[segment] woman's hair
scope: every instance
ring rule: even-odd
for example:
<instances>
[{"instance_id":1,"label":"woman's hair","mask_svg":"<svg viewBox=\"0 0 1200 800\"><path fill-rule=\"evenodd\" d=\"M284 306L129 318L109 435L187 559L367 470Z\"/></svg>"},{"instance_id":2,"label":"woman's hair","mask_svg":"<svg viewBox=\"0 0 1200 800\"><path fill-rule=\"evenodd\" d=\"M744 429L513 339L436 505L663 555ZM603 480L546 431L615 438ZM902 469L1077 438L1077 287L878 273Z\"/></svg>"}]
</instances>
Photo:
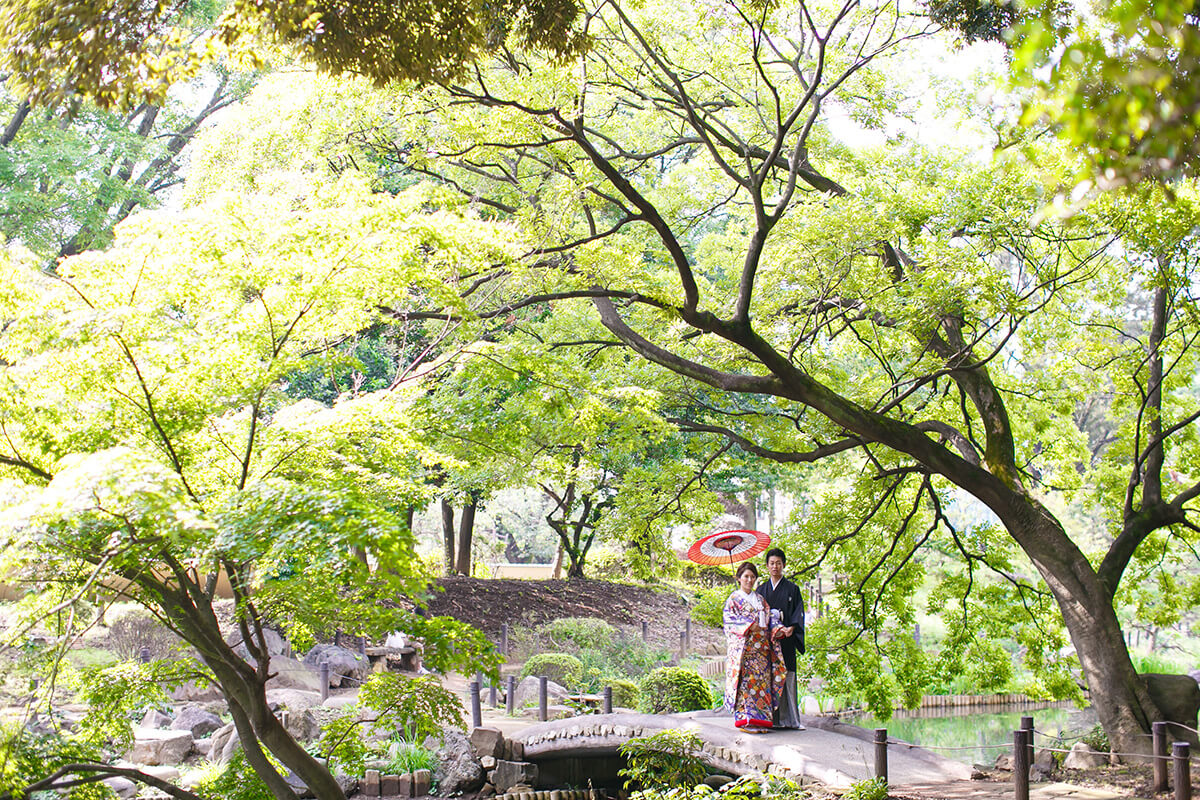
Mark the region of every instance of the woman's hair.
<instances>
[{"instance_id":1,"label":"woman's hair","mask_svg":"<svg viewBox=\"0 0 1200 800\"><path fill-rule=\"evenodd\" d=\"M737 570L735 576L735 580L740 580L741 575L746 571L752 572L756 578L760 575L754 563L748 561L742 563Z\"/></svg>"}]
</instances>

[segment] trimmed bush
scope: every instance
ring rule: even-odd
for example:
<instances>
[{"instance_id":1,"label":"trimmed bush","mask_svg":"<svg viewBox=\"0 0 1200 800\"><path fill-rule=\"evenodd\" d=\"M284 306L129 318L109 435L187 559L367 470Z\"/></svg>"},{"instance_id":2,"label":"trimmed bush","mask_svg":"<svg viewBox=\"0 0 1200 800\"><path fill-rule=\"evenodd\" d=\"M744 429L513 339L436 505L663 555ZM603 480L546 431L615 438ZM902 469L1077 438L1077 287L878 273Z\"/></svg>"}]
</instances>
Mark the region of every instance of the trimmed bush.
<instances>
[{"instance_id":1,"label":"trimmed bush","mask_svg":"<svg viewBox=\"0 0 1200 800\"><path fill-rule=\"evenodd\" d=\"M640 693L638 685L633 681L615 677L602 678L601 683L612 687L612 701L614 707L636 709L639 701Z\"/></svg>"},{"instance_id":2,"label":"trimmed bush","mask_svg":"<svg viewBox=\"0 0 1200 800\"><path fill-rule=\"evenodd\" d=\"M682 667L662 667L651 672L641 681L639 711L646 713L672 713L710 709L714 701L706 681L698 672Z\"/></svg>"},{"instance_id":3,"label":"trimmed bush","mask_svg":"<svg viewBox=\"0 0 1200 800\"><path fill-rule=\"evenodd\" d=\"M692 619L707 626L719 628L723 626L723 611L724 605L730 594L729 586L721 586L709 589L705 589L698 593L696 601L690 610L690 615Z\"/></svg>"},{"instance_id":4,"label":"trimmed bush","mask_svg":"<svg viewBox=\"0 0 1200 800\"><path fill-rule=\"evenodd\" d=\"M580 660L574 656L564 653L543 653L532 657L525 663L521 673L521 678L532 676L546 676L549 680L567 688L577 688L581 683L583 676L583 666Z\"/></svg>"}]
</instances>

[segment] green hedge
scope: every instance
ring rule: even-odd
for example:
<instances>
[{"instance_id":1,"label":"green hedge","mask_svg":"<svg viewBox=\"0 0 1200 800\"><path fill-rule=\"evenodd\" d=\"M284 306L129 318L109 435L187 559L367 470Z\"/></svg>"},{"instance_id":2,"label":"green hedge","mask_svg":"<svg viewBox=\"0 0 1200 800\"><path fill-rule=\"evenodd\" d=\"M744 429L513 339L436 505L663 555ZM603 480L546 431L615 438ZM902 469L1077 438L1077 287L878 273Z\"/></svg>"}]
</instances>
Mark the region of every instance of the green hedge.
<instances>
[{"instance_id":1,"label":"green hedge","mask_svg":"<svg viewBox=\"0 0 1200 800\"><path fill-rule=\"evenodd\" d=\"M574 656L564 653L542 653L529 658L522 669L521 678L532 676L545 676L550 680L566 688L578 689L583 677L583 666L581 661Z\"/></svg>"},{"instance_id":2,"label":"green hedge","mask_svg":"<svg viewBox=\"0 0 1200 800\"><path fill-rule=\"evenodd\" d=\"M601 683L612 687L612 702L614 707L634 709L638 707L640 692L638 685L633 681L616 677L607 677L602 679Z\"/></svg>"},{"instance_id":3,"label":"green hedge","mask_svg":"<svg viewBox=\"0 0 1200 800\"><path fill-rule=\"evenodd\" d=\"M639 710L645 713L673 713L708 709L712 707L714 701L707 683L698 672L684 667L663 667L653 671L641 680Z\"/></svg>"}]
</instances>

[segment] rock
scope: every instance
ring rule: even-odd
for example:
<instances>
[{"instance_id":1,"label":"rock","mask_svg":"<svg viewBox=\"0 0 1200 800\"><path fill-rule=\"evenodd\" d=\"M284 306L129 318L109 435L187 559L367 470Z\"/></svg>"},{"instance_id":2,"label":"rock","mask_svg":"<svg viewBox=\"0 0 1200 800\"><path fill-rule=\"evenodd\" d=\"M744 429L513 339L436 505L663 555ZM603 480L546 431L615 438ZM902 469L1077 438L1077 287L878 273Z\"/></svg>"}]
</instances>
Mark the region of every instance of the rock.
<instances>
[{"instance_id":1,"label":"rock","mask_svg":"<svg viewBox=\"0 0 1200 800\"><path fill-rule=\"evenodd\" d=\"M268 691L280 689L291 689L316 692L320 692L320 684L319 673L311 667L293 658L279 657L271 659L270 668L273 675L267 682Z\"/></svg>"},{"instance_id":2,"label":"rock","mask_svg":"<svg viewBox=\"0 0 1200 800\"><path fill-rule=\"evenodd\" d=\"M324 708L339 709L343 709L356 704L357 700L356 696L352 695L331 695L324 700L321 704Z\"/></svg>"},{"instance_id":3,"label":"rock","mask_svg":"<svg viewBox=\"0 0 1200 800\"><path fill-rule=\"evenodd\" d=\"M1053 773L1053 766L1039 763L1035 763L1030 767L1029 774L1030 781L1035 782L1046 782L1050 780Z\"/></svg>"},{"instance_id":4,"label":"rock","mask_svg":"<svg viewBox=\"0 0 1200 800\"><path fill-rule=\"evenodd\" d=\"M102 783L107 786L122 799L129 798L134 798L138 792L138 785L131 780L118 776L103 779Z\"/></svg>"},{"instance_id":5,"label":"rock","mask_svg":"<svg viewBox=\"0 0 1200 800\"><path fill-rule=\"evenodd\" d=\"M422 797L428 795L432 784L432 773L426 769L420 769L413 773L412 797Z\"/></svg>"},{"instance_id":6,"label":"rock","mask_svg":"<svg viewBox=\"0 0 1200 800\"><path fill-rule=\"evenodd\" d=\"M1091 769L1104 766L1108 760L1107 754L1100 753L1095 750L1085 743L1080 741L1074 744L1063 762L1063 767L1069 769Z\"/></svg>"},{"instance_id":7,"label":"rock","mask_svg":"<svg viewBox=\"0 0 1200 800\"><path fill-rule=\"evenodd\" d=\"M820 715L822 711L819 701L815 696L807 695L801 699L799 706L799 712L804 715Z\"/></svg>"},{"instance_id":8,"label":"rock","mask_svg":"<svg viewBox=\"0 0 1200 800\"><path fill-rule=\"evenodd\" d=\"M504 745L504 735L499 729L487 727L479 727L471 731L470 742L476 756L482 758L488 756L495 758L503 755Z\"/></svg>"},{"instance_id":9,"label":"rock","mask_svg":"<svg viewBox=\"0 0 1200 800\"><path fill-rule=\"evenodd\" d=\"M166 729L171 727L172 720L170 716L156 709L150 709L146 713L138 727L149 729Z\"/></svg>"},{"instance_id":10,"label":"rock","mask_svg":"<svg viewBox=\"0 0 1200 800\"><path fill-rule=\"evenodd\" d=\"M454 729L444 729L440 745L435 737L428 737L423 744L425 748L439 753L439 765L434 777L438 783L439 793L445 797L474 791L484 784L485 777L484 770L474 752L471 741L462 733Z\"/></svg>"},{"instance_id":11,"label":"rock","mask_svg":"<svg viewBox=\"0 0 1200 800\"><path fill-rule=\"evenodd\" d=\"M485 771L494 770L496 763L496 758L490 755L480 756L480 761L481 765Z\"/></svg>"},{"instance_id":12,"label":"rock","mask_svg":"<svg viewBox=\"0 0 1200 800\"><path fill-rule=\"evenodd\" d=\"M397 794L403 798L412 797L414 793L413 790L414 778L411 773L406 773L399 776Z\"/></svg>"},{"instance_id":13,"label":"rock","mask_svg":"<svg viewBox=\"0 0 1200 800\"><path fill-rule=\"evenodd\" d=\"M1194 730L1197 726L1197 715L1200 710L1200 686L1195 678L1189 675L1146 674L1141 676L1152 699L1161 711L1166 721L1180 724L1175 726L1170 726L1169 731L1173 741L1187 741L1194 746L1200 743Z\"/></svg>"},{"instance_id":14,"label":"rock","mask_svg":"<svg viewBox=\"0 0 1200 800\"><path fill-rule=\"evenodd\" d=\"M229 723L214 733L210 739L210 748L208 756L209 760L218 764L228 764L234 753L241 745L233 723Z\"/></svg>"},{"instance_id":15,"label":"rock","mask_svg":"<svg viewBox=\"0 0 1200 800\"><path fill-rule=\"evenodd\" d=\"M998 756L994 765L994 768L998 770L1010 772L1013 770L1013 756L1011 752L1004 752Z\"/></svg>"},{"instance_id":16,"label":"rock","mask_svg":"<svg viewBox=\"0 0 1200 800\"><path fill-rule=\"evenodd\" d=\"M731 776L720 774L708 775L704 780L703 783L713 789L718 789L734 780Z\"/></svg>"},{"instance_id":17,"label":"rock","mask_svg":"<svg viewBox=\"0 0 1200 800\"><path fill-rule=\"evenodd\" d=\"M1050 749L1043 748L1035 751L1033 766L1037 766L1048 769L1052 773L1056 767L1054 754Z\"/></svg>"},{"instance_id":18,"label":"rock","mask_svg":"<svg viewBox=\"0 0 1200 800\"><path fill-rule=\"evenodd\" d=\"M177 782L181 775L181 771L175 766L168 765L150 766L141 766L141 770L147 774L168 782Z\"/></svg>"},{"instance_id":19,"label":"rock","mask_svg":"<svg viewBox=\"0 0 1200 800\"><path fill-rule=\"evenodd\" d=\"M215 701L223 699L223 694L217 685L205 682L190 681L177 687L170 692L171 698L176 701L189 702L196 702Z\"/></svg>"},{"instance_id":20,"label":"rock","mask_svg":"<svg viewBox=\"0 0 1200 800\"><path fill-rule=\"evenodd\" d=\"M483 798L489 798L496 795L496 790L494 786L486 782L479 792L478 797Z\"/></svg>"},{"instance_id":21,"label":"rock","mask_svg":"<svg viewBox=\"0 0 1200 800\"><path fill-rule=\"evenodd\" d=\"M529 786L536 784L538 773L537 765L529 762L517 761L498 760L492 777L492 781L498 793L504 793L512 790L516 787L523 784Z\"/></svg>"},{"instance_id":22,"label":"rock","mask_svg":"<svg viewBox=\"0 0 1200 800\"><path fill-rule=\"evenodd\" d=\"M138 728L134 733L134 742L127 759L135 763L150 765L177 764L183 761L193 748L193 738L190 732L185 731Z\"/></svg>"},{"instance_id":23,"label":"rock","mask_svg":"<svg viewBox=\"0 0 1200 800\"><path fill-rule=\"evenodd\" d=\"M219 717L195 705L191 705L184 708L172 722L169 727L174 730L186 730L190 732L194 739L203 738L223 727L223 723Z\"/></svg>"},{"instance_id":24,"label":"rock","mask_svg":"<svg viewBox=\"0 0 1200 800\"><path fill-rule=\"evenodd\" d=\"M328 663L330 667L330 687L340 687L344 685L358 687L367 676L370 668L368 660L344 648L330 644L322 644L316 646L305 655L304 664L319 672L322 664Z\"/></svg>"},{"instance_id":25,"label":"rock","mask_svg":"<svg viewBox=\"0 0 1200 800\"><path fill-rule=\"evenodd\" d=\"M193 751L204 758L208 757L212 749L211 745L212 745L211 739L202 739L193 741Z\"/></svg>"},{"instance_id":26,"label":"rock","mask_svg":"<svg viewBox=\"0 0 1200 800\"><path fill-rule=\"evenodd\" d=\"M299 724L289 718L289 731L294 724L301 733L301 740L310 741L319 738L321 731L321 727L340 715L340 710L321 706L316 706L303 712Z\"/></svg>"},{"instance_id":27,"label":"rock","mask_svg":"<svg viewBox=\"0 0 1200 800\"><path fill-rule=\"evenodd\" d=\"M284 721L283 711L287 712L285 727L292 736L302 741L314 738L304 714L311 709L321 705L320 691L307 691L290 688L273 688L267 690L266 697L269 704L279 709L276 713L277 717Z\"/></svg>"},{"instance_id":28,"label":"rock","mask_svg":"<svg viewBox=\"0 0 1200 800\"><path fill-rule=\"evenodd\" d=\"M539 702L539 678L535 676L528 676L518 683L514 692L515 707L521 707L531 704L536 707ZM547 688L547 694L550 702L563 699L569 695L568 690L553 681L548 681Z\"/></svg>"},{"instance_id":29,"label":"rock","mask_svg":"<svg viewBox=\"0 0 1200 800\"><path fill-rule=\"evenodd\" d=\"M359 786L359 782L357 778L340 772L335 772L334 777L342 791L344 795L349 796L357 791Z\"/></svg>"},{"instance_id":30,"label":"rock","mask_svg":"<svg viewBox=\"0 0 1200 800\"><path fill-rule=\"evenodd\" d=\"M263 638L266 648L268 660L272 660L274 656L283 656L288 649L285 641L279 633L269 628L263 628ZM252 657L242 638L240 630L235 629L226 640L238 656L252 664L257 664L256 660Z\"/></svg>"}]
</instances>

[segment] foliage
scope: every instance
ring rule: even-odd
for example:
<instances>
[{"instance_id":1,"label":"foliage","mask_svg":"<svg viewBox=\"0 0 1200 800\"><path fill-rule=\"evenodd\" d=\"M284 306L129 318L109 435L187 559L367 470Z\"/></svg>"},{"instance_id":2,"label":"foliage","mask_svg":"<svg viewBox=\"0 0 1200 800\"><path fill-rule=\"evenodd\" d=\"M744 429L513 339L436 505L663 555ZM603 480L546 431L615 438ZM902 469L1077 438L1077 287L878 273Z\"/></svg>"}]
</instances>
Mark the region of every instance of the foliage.
<instances>
[{"instance_id":1,"label":"foliage","mask_svg":"<svg viewBox=\"0 0 1200 800\"><path fill-rule=\"evenodd\" d=\"M323 70L336 74L359 73L382 85L395 80L425 81L455 77L484 52L503 46L509 33L515 46L541 47L561 58L582 51L587 40L578 28L582 9L570 0L511 0L493 5L455 0L413 0L397 5L363 1L339 5L319 2L301 6L282 1L234 0L212 25L206 27L217 5L209 2L178 2L147 5L130 0L107 4L82 2L66 7L54 2L6 0L0 7L0 50L4 72L20 76L19 88L38 103L59 103L79 95L105 106L128 110L142 103L160 103L173 83L194 77L203 66L231 48L251 64L263 64L266 47L253 48L255 38L288 44Z\"/></svg>"},{"instance_id":2,"label":"foliage","mask_svg":"<svg viewBox=\"0 0 1200 800\"><path fill-rule=\"evenodd\" d=\"M140 608L134 608L120 615L109 624L108 641L109 647L120 656L128 660L140 659L143 648L148 650L152 658L163 658L178 649L180 639L166 627L154 615Z\"/></svg>"},{"instance_id":3,"label":"foliage","mask_svg":"<svg viewBox=\"0 0 1200 800\"><path fill-rule=\"evenodd\" d=\"M1037 91L1022 120L1026 125L1045 119L1085 157L1079 176L1087 181L1080 188L1081 194L1094 180L1109 187L1146 178L1170 180L1180 176L1193 176L1199 126L1200 90L1196 77L1200 70L1200 34L1196 30L1194 5L1186 0L1135 0L1096 7L1079 3L1070 20L1055 19L1060 4L1046 1L1033 6L1040 13L1024 26L1025 40L1016 60L1019 76Z\"/></svg>"},{"instance_id":4,"label":"foliage","mask_svg":"<svg viewBox=\"0 0 1200 800\"><path fill-rule=\"evenodd\" d=\"M1133 655L1134 666L1139 674L1182 674L1188 671L1176 660L1155 654Z\"/></svg>"},{"instance_id":5,"label":"foliage","mask_svg":"<svg viewBox=\"0 0 1200 800\"><path fill-rule=\"evenodd\" d=\"M1097 752L1109 752L1111 748L1110 741L1108 736L1102 725L1096 725L1079 739Z\"/></svg>"},{"instance_id":6,"label":"foliage","mask_svg":"<svg viewBox=\"0 0 1200 800\"><path fill-rule=\"evenodd\" d=\"M696 599L689 612L692 619L705 625L716 628L722 627L724 623L723 613L725 603L729 597L730 591L727 585L703 589L698 593Z\"/></svg>"},{"instance_id":7,"label":"foliage","mask_svg":"<svg viewBox=\"0 0 1200 800\"><path fill-rule=\"evenodd\" d=\"M440 765L438 754L427 749L418 743L403 740L390 742L386 753L388 760L385 771L390 774L400 774L411 773L424 768L434 773Z\"/></svg>"},{"instance_id":8,"label":"foliage","mask_svg":"<svg viewBox=\"0 0 1200 800\"><path fill-rule=\"evenodd\" d=\"M446 727L462 727L463 709L459 696L447 690L432 676L410 678L390 673L373 673L360 689L357 702L360 708L369 709L375 716L376 722L402 732L407 741L422 741L429 736L439 736Z\"/></svg>"},{"instance_id":9,"label":"foliage","mask_svg":"<svg viewBox=\"0 0 1200 800\"><path fill-rule=\"evenodd\" d=\"M0 727L0 785L0 795L25 797L25 788L46 777L62 765L83 762L100 762L103 758L103 751L99 745L55 732L37 733L14 722L10 722ZM108 800L116 795L103 784L92 783L73 788L68 796L73 800Z\"/></svg>"},{"instance_id":10,"label":"foliage","mask_svg":"<svg viewBox=\"0 0 1200 800\"><path fill-rule=\"evenodd\" d=\"M229 763L223 766L214 764L204 771L196 787L196 792L206 800L273 800L274 796L266 785L247 764L244 753L239 747L234 753Z\"/></svg>"},{"instance_id":11,"label":"foliage","mask_svg":"<svg viewBox=\"0 0 1200 800\"><path fill-rule=\"evenodd\" d=\"M882 777L875 777L854 782L843 796L843 800L885 800L888 796L887 780Z\"/></svg>"},{"instance_id":12,"label":"foliage","mask_svg":"<svg viewBox=\"0 0 1200 800\"><path fill-rule=\"evenodd\" d=\"M610 642L617 633L616 628L604 620L592 617L566 617L553 620L542 626L539 630L540 637L559 647L569 642L579 649L600 649Z\"/></svg>"},{"instance_id":13,"label":"foliage","mask_svg":"<svg viewBox=\"0 0 1200 800\"><path fill-rule=\"evenodd\" d=\"M719 800L758 800L796 800L809 796L809 792L802 790L793 780L764 775L744 775L714 790L705 783L699 783L693 786L681 786L659 787L634 791L630 796L632 800Z\"/></svg>"},{"instance_id":14,"label":"foliage","mask_svg":"<svg viewBox=\"0 0 1200 800\"><path fill-rule=\"evenodd\" d=\"M545 676L550 680L564 687L573 688L580 686L583 676L583 665L579 658L565 653L543 653L534 656L526 661L522 669L521 677L538 676Z\"/></svg>"},{"instance_id":15,"label":"foliage","mask_svg":"<svg viewBox=\"0 0 1200 800\"><path fill-rule=\"evenodd\" d=\"M110 666L81 670L71 677L71 684L79 701L87 705L87 711L77 724L81 737L121 752L133 745L133 727L138 717L149 708L166 706L170 701L169 690L191 681L207 682L208 675L201 665L190 659L159 660L146 663L127 661Z\"/></svg>"},{"instance_id":16,"label":"foliage","mask_svg":"<svg viewBox=\"0 0 1200 800\"><path fill-rule=\"evenodd\" d=\"M638 711L652 714L675 713L707 709L712 707L714 701L707 683L696 671L682 667L661 667L652 671L641 680L639 687L640 697Z\"/></svg>"},{"instance_id":17,"label":"foliage","mask_svg":"<svg viewBox=\"0 0 1200 800\"><path fill-rule=\"evenodd\" d=\"M619 747L619 752L625 759L628 765L618 773L627 780L624 785L627 791L630 787L649 788L689 787L699 783L705 778L705 769L699 754L703 743L695 733L678 729L669 729L650 736L633 738Z\"/></svg>"},{"instance_id":18,"label":"foliage","mask_svg":"<svg viewBox=\"0 0 1200 800\"><path fill-rule=\"evenodd\" d=\"M618 677L601 677L600 684L612 687L612 701L614 708L618 707L634 709L638 706L640 691L638 684L634 681Z\"/></svg>"}]
</instances>

